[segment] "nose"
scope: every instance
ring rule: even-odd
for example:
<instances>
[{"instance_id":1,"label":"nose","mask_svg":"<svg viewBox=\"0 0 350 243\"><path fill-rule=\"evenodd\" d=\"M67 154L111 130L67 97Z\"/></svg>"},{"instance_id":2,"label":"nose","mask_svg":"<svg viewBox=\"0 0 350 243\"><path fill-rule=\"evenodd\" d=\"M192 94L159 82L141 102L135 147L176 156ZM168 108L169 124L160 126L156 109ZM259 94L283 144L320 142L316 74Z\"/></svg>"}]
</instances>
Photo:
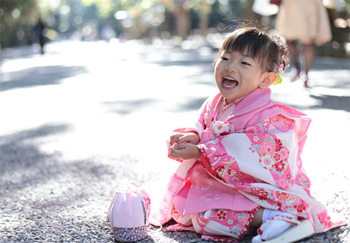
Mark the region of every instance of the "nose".
<instances>
[{"instance_id":1,"label":"nose","mask_svg":"<svg viewBox=\"0 0 350 243\"><path fill-rule=\"evenodd\" d=\"M230 64L229 62L225 68L225 71L230 72L236 72L237 70L236 71L236 66L234 62L230 62Z\"/></svg>"}]
</instances>

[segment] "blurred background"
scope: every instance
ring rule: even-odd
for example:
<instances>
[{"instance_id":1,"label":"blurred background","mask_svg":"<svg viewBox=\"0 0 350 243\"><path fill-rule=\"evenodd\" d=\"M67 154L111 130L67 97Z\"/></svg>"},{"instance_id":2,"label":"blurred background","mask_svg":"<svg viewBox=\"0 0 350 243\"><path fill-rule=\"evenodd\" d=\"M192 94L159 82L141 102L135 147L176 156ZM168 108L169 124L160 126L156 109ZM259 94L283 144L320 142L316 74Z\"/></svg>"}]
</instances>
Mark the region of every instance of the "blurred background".
<instances>
[{"instance_id":1,"label":"blurred background","mask_svg":"<svg viewBox=\"0 0 350 243\"><path fill-rule=\"evenodd\" d=\"M214 47L219 47L225 33L229 32L243 19L256 21L273 29L277 12L264 16L253 11L254 0L24 0L0 0L0 50L21 46L35 47L41 42L35 36L36 29L34 27L40 19L45 43L66 40L92 41L123 42L137 39L147 44L180 46L186 49L198 45L209 44ZM333 40L325 45L317 48L317 56L350 57L350 0L322 0L327 9L330 23L332 28Z\"/></svg>"},{"instance_id":2,"label":"blurred background","mask_svg":"<svg viewBox=\"0 0 350 243\"><path fill-rule=\"evenodd\" d=\"M197 116L197 111L209 95L217 93L212 63L225 36L244 20L256 21L274 30L278 13L283 6L260 7L257 3L267 3L271 0L0 0L0 224L0 242L113 242L112 230L106 220L106 211L115 192L125 186L138 186L177 167L177 162L168 160L166 142L172 129L188 126ZM283 76L283 85L273 85L273 99L301 110L313 120L308 133L308 141L303 153L304 166L313 182L314 196L331 211L343 213L349 225L311 238L302 242L350 242L350 176L349 172L350 102L350 0L293 0L306 5L311 2L322 3L328 10L324 14L326 24L329 19L333 38L325 44L316 48L317 54L310 76L310 89L303 88L302 80L292 82L292 71ZM199 242L198 235L181 232L165 233L156 229L150 239L141 242ZM284 0L284 4L294 1Z\"/></svg>"}]
</instances>

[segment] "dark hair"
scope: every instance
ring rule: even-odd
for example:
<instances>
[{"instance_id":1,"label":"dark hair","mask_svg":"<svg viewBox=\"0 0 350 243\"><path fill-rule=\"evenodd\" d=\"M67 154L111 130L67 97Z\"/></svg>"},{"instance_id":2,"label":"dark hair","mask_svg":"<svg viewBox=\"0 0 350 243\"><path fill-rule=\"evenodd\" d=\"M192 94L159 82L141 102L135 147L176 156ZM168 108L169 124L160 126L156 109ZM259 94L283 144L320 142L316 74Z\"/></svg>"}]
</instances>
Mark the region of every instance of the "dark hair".
<instances>
[{"instance_id":1,"label":"dark hair","mask_svg":"<svg viewBox=\"0 0 350 243\"><path fill-rule=\"evenodd\" d=\"M288 55L288 51L287 47L283 42L279 36L270 34L266 31L259 29L255 27L245 27L237 29L227 36L224 41L217 57L214 63L216 63L222 52L226 50L229 51L237 51L241 53L249 54L253 58L257 60L261 64L261 68L269 72L280 72L285 70L287 66L286 63L286 59Z\"/></svg>"}]
</instances>

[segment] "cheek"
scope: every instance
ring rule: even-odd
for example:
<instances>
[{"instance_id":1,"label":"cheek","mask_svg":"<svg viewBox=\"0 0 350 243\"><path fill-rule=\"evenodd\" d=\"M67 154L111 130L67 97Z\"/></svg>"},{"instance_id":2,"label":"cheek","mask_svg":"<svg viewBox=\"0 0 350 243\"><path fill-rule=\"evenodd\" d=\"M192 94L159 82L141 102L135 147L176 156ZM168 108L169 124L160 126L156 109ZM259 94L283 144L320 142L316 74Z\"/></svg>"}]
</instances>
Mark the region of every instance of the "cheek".
<instances>
[{"instance_id":1,"label":"cheek","mask_svg":"<svg viewBox=\"0 0 350 243\"><path fill-rule=\"evenodd\" d=\"M224 66L222 64L218 63L217 63L214 68L214 73L215 77L221 76L224 69Z\"/></svg>"},{"instance_id":2,"label":"cheek","mask_svg":"<svg viewBox=\"0 0 350 243\"><path fill-rule=\"evenodd\" d=\"M219 82L221 76L219 70L215 69L214 72L214 76L216 84L217 83Z\"/></svg>"}]
</instances>

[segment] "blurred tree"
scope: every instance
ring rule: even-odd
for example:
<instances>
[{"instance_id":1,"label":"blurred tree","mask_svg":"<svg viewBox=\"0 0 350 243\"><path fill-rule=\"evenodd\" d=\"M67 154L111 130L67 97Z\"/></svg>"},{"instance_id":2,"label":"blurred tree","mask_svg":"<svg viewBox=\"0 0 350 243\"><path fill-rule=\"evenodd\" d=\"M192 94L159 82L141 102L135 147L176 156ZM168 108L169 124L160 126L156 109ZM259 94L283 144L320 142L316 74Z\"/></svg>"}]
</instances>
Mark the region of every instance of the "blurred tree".
<instances>
[{"instance_id":1,"label":"blurred tree","mask_svg":"<svg viewBox=\"0 0 350 243\"><path fill-rule=\"evenodd\" d=\"M197 3L195 4L199 5L200 9L200 28L201 34L206 35L209 28L209 24L210 18L212 11L212 5L216 2L214 1L197 1Z\"/></svg>"},{"instance_id":2,"label":"blurred tree","mask_svg":"<svg viewBox=\"0 0 350 243\"><path fill-rule=\"evenodd\" d=\"M124 1L108 0L94 0L96 1L90 0L82 0L82 5L85 6L90 6L94 5L97 7L98 13L101 18L108 18L113 15L118 7L121 7Z\"/></svg>"},{"instance_id":3,"label":"blurred tree","mask_svg":"<svg viewBox=\"0 0 350 243\"><path fill-rule=\"evenodd\" d=\"M174 15L176 19L176 25L177 35L181 37L183 39L185 39L189 33L190 29L189 14L188 10L189 8L185 5L186 1L187 0L174 0Z\"/></svg>"},{"instance_id":4,"label":"blurred tree","mask_svg":"<svg viewBox=\"0 0 350 243\"><path fill-rule=\"evenodd\" d=\"M193 29L197 29L196 33L207 34L209 28L222 32L227 31L227 26L233 25L233 20L249 14L253 0L131 0L16 0L0 0L0 26L1 42L3 46L23 44L25 40L23 32L27 33L30 26L34 24L40 14L51 33L51 39L57 37L56 32L63 38L69 38L73 36L87 40L94 40L99 39L99 33L104 27L109 26L120 36L123 32L129 39L144 38L152 39L157 36L162 36L168 38L175 35L185 39Z\"/></svg>"},{"instance_id":5,"label":"blurred tree","mask_svg":"<svg viewBox=\"0 0 350 243\"><path fill-rule=\"evenodd\" d=\"M82 5L86 8L90 8L94 7L96 9L96 13L86 13L87 18L94 16L100 25L99 28L107 22L113 25L117 32L122 32L121 27L128 34L129 38L138 38L142 37L142 35L152 23L153 18L145 18L151 9L152 10L161 0L143 0L139 1L135 0L81 0Z\"/></svg>"},{"instance_id":6,"label":"blurred tree","mask_svg":"<svg viewBox=\"0 0 350 243\"><path fill-rule=\"evenodd\" d=\"M30 42L31 36L31 31L32 27L38 18L39 17L38 6L38 0L28 0L24 1L18 0L0 0L0 43L1 47L9 47L27 43Z\"/></svg>"}]
</instances>

